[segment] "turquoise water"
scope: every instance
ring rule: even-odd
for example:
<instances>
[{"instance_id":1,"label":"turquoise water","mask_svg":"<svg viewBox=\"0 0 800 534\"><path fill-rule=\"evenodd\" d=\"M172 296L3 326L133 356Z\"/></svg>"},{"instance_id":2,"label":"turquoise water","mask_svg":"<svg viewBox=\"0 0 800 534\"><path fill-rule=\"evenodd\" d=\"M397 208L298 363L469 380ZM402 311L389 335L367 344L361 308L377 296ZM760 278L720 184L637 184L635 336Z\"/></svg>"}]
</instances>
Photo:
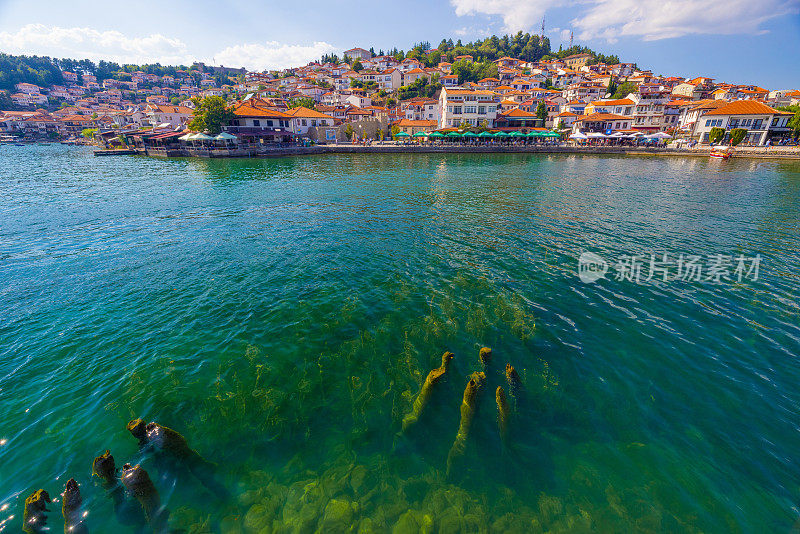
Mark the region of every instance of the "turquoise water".
<instances>
[{"instance_id":1,"label":"turquoise water","mask_svg":"<svg viewBox=\"0 0 800 534\"><path fill-rule=\"evenodd\" d=\"M0 441L0 532L18 532L25 497L40 486L55 496L71 476L81 484L90 532L124 532L104 491L91 476L91 459L109 448L120 466L128 460L148 469L169 511L171 527L189 532L647 532L652 531L781 532L795 524L800 500L800 395L798 273L800 262L800 163L746 160L520 155L327 156L262 160L164 160L129 157L95 158L87 149L57 146L0 147ZM577 275L577 257L588 250L610 260L624 254L761 254L760 277L736 282L616 280L611 272L595 284L583 284ZM227 493L141 453L124 425L136 416L180 431L201 454L218 465L215 480ZM447 478L444 465L458 428L462 392L482 346L493 347L493 362L482 390L466 453ZM457 355L415 430L398 436L401 420L445 349ZM498 437L494 393L506 361L517 367L525 386L512 403L511 431L505 447ZM53 503L50 526L61 530L60 503Z\"/></svg>"}]
</instances>

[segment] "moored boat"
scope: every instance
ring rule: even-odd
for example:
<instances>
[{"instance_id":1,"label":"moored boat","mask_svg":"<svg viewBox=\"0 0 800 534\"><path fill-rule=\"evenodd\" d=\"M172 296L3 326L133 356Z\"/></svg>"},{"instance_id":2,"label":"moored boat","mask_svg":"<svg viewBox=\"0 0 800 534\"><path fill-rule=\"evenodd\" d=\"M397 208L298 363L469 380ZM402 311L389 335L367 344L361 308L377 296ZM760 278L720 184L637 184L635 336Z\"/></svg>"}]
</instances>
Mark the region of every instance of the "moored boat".
<instances>
[{"instance_id":1,"label":"moored boat","mask_svg":"<svg viewBox=\"0 0 800 534\"><path fill-rule=\"evenodd\" d=\"M716 147L712 147L708 157L712 158L726 160L732 157L733 153L733 147L729 146L720 146Z\"/></svg>"}]
</instances>

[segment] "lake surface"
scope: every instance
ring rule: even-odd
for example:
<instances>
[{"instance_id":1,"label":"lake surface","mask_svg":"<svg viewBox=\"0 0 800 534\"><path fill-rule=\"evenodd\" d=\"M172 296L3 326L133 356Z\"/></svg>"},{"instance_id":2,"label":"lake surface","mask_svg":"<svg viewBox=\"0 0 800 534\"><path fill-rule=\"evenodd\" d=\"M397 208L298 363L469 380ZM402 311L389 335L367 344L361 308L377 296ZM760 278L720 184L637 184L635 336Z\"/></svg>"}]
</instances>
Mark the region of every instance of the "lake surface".
<instances>
[{"instance_id":1,"label":"lake surface","mask_svg":"<svg viewBox=\"0 0 800 534\"><path fill-rule=\"evenodd\" d=\"M94 158L88 149L55 145L0 148L0 532L19 532L25 496L41 487L57 498L70 476L80 482L90 532L125 532L106 493L91 475L92 458L109 448L118 465L140 462L149 472L170 512L170 525L188 532L583 532L778 532L791 530L800 513L800 274L800 163L733 159L519 155L345 155L249 160L164 160L135 157ZM198 478L139 449L125 424L137 416L180 431L204 457L218 465L212 480ZM494 349L464 454L446 475L446 458L458 431L462 393L483 346ZM732 256L727 280L649 278L650 254L669 261L686 256ZM447 349L456 356L415 427L403 434L399 428L427 376ZM495 392L507 361L518 370L523 385L511 401L510 431L505 443L498 437ZM609 261L608 273L595 283L583 283L577 274L578 256L589 251ZM638 282L623 274L624 254L645 258ZM759 272L736 270L739 256L760 258ZM60 501L51 506L50 527L61 530Z\"/></svg>"}]
</instances>

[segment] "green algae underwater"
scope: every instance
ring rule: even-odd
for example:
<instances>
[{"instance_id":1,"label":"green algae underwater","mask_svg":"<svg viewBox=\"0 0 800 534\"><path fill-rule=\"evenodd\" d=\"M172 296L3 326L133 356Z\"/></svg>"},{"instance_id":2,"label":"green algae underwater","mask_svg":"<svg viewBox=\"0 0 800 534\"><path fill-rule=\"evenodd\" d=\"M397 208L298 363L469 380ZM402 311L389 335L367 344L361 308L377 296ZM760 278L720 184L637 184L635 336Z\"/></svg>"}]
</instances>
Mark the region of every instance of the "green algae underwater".
<instances>
[{"instance_id":1,"label":"green algae underwater","mask_svg":"<svg viewBox=\"0 0 800 534\"><path fill-rule=\"evenodd\" d=\"M354 532L754 532L790 530L798 515L798 364L799 332L796 267L800 262L800 167L792 163L609 157L502 155L333 156L271 160L158 160L142 158L94 158L84 148L11 146L0 155L2 206L0 361L0 532L19 532L24 498L39 487L57 498L71 476L80 484L89 532L131 531L92 472L92 459L108 448L119 465L142 463L170 513L170 530L195 533ZM613 280L584 285L576 275L577 257L586 249L606 257L650 251L762 254L764 267L759 280L727 284ZM141 451L124 426L137 416L173 428L216 467L213 484ZM446 475L448 453L458 432L462 394L472 372L486 371L464 453ZM455 355L414 427L400 431L430 370L439 367L445 350ZM509 438L500 440L495 388L506 387L505 363L517 368L523 385L510 400ZM52 503L49 528L61 529L60 503ZM492 347L492 360L485 370L478 358L480 347Z\"/></svg>"}]
</instances>

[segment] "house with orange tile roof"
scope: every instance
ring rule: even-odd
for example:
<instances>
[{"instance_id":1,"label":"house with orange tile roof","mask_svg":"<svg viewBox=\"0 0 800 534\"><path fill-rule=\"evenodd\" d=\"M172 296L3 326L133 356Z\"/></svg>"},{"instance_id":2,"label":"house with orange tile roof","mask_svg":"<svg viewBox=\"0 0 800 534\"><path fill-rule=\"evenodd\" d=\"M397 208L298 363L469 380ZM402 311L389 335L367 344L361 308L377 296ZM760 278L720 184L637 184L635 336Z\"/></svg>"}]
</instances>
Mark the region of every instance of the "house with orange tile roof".
<instances>
[{"instance_id":1,"label":"house with orange tile roof","mask_svg":"<svg viewBox=\"0 0 800 534\"><path fill-rule=\"evenodd\" d=\"M283 111L273 108L269 101L257 97L235 103L231 109L235 117L225 126L223 130L246 140L289 141L294 135L291 128L292 117Z\"/></svg>"},{"instance_id":2,"label":"house with orange tile roof","mask_svg":"<svg viewBox=\"0 0 800 534\"><path fill-rule=\"evenodd\" d=\"M515 107L513 108L504 109L498 113L495 119L494 126L498 128L531 128L544 127L543 120L538 118L536 114Z\"/></svg>"},{"instance_id":3,"label":"house with orange tile roof","mask_svg":"<svg viewBox=\"0 0 800 534\"><path fill-rule=\"evenodd\" d=\"M344 51L342 55L355 60L355 59L364 60L369 59L373 56L369 51L359 47L355 47Z\"/></svg>"},{"instance_id":4,"label":"house with orange tile roof","mask_svg":"<svg viewBox=\"0 0 800 534\"><path fill-rule=\"evenodd\" d=\"M608 113L614 113L618 115L628 116L632 116L635 103L634 101L628 98L622 99L613 99L593 101L587 104L584 109L584 113L588 115L599 112Z\"/></svg>"},{"instance_id":5,"label":"house with orange tile roof","mask_svg":"<svg viewBox=\"0 0 800 534\"><path fill-rule=\"evenodd\" d=\"M306 135L311 127L319 131L335 130L334 125L334 117L302 106L288 110L286 114L291 117L290 123L292 132L298 135Z\"/></svg>"},{"instance_id":6,"label":"house with orange tile roof","mask_svg":"<svg viewBox=\"0 0 800 534\"><path fill-rule=\"evenodd\" d=\"M430 132L437 129L438 125L438 121L434 120L425 120L401 119L390 124L393 126L397 126L400 131L407 133L410 135L420 132Z\"/></svg>"},{"instance_id":7,"label":"house with orange tile roof","mask_svg":"<svg viewBox=\"0 0 800 534\"><path fill-rule=\"evenodd\" d=\"M414 98L400 103L400 107L404 112L405 118L411 120L439 120L439 103L436 99L420 98Z\"/></svg>"},{"instance_id":8,"label":"house with orange tile roof","mask_svg":"<svg viewBox=\"0 0 800 534\"><path fill-rule=\"evenodd\" d=\"M578 53L580 54L575 54L565 57L564 61L566 65L572 68L578 68L583 66L587 64L591 58L591 54L585 53Z\"/></svg>"},{"instance_id":9,"label":"house with orange tile roof","mask_svg":"<svg viewBox=\"0 0 800 534\"><path fill-rule=\"evenodd\" d=\"M562 124L564 128L572 128L574 122L579 116L578 114L567 111L562 111L555 116L556 127L557 125Z\"/></svg>"},{"instance_id":10,"label":"house with orange tile roof","mask_svg":"<svg viewBox=\"0 0 800 534\"><path fill-rule=\"evenodd\" d=\"M583 115L576 118L573 122L573 133L581 132L604 132L608 130L627 130L631 128L632 118L611 113L592 113L594 114Z\"/></svg>"},{"instance_id":11,"label":"house with orange tile roof","mask_svg":"<svg viewBox=\"0 0 800 534\"><path fill-rule=\"evenodd\" d=\"M414 83L419 79L424 78L430 80L431 76L425 71L420 68L415 68L410 70L403 73L402 84L403 87L410 85Z\"/></svg>"},{"instance_id":12,"label":"house with orange tile roof","mask_svg":"<svg viewBox=\"0 0 800 534\"><path fill-rule=\"evenodd\" d=\"M789 120L793 117L793 113L779 111L761 102L743 99L732 102L707 112L697 124L695 132L701 142L708 142L709 134L712 128L724 128L728 133L733 129L740 128L748 130L743 142L745 144L764 146L769 138L786 136L790 131L788 124Z\"/></svg>"},{"instance_id":13,"label":"house with orange tile roof","mask_svg":"<svg viewBox=\"0 0 800 534\"><path fill-rule=\"evenodd\" d=\"M458 127L462 122L474 126L480 126L485 122L488 127L492 127L497 115L500 96L495 91L483 90L449 89L443 87L440 93L439 105L440 115L439 128L452 127Z\"/></svg>"},{"instance_id":14,"label":"house with orange tile roof","mask_svg":"<svg viewBox=\"0 0 800 534\"><path fill-rule=\"evenodd\" d=\"M439 77L439 81L443 86L452 88L458 86L458 75L443 75Z\"/></svg>"},{"instance_id":15,"label":"house with orange tile roof","mask_svg":"<svg viewBox=\"0 0 800 534\"><path fill-rule=\"evenodd\" d=\"M152 126L158 126L164 124L168 124L170 128L186 127L187 123L193 119L193 110L182 106L177 106L154 103L148 103L144 109L144 113Z\"/></svg>"}]
</instances>

